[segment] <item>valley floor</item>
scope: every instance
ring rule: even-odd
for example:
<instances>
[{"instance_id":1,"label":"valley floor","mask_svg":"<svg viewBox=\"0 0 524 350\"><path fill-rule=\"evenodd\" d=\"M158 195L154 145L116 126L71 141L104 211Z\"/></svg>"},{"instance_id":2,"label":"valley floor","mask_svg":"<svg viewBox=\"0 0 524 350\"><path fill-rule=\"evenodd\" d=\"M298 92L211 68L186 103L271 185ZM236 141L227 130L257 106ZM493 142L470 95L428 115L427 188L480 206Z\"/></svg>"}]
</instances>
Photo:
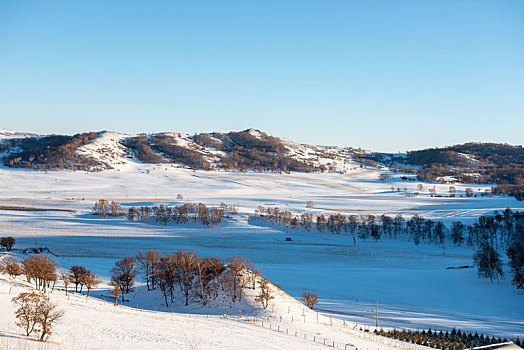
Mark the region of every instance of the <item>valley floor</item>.
<instances>
[{"instance_id":1,"label":"valley floor","mask_svg":"<svg viewBox=\"0 0 524 350\"><path fill-rule=\"evenodd\" d=\"M475 268L450 270L446 268L472 264L472 249L447 245L445 252L439 247L426 245L414 246L412 242L400 240L359 241L355 247L349 237L314 232L288 231L264 222L249 220L249 215L258 205L275 206L296 212L308 211L305 201L314 200L315 207L311 212L328 212L418 215L442 220L447 224L458 219L470 222L480 215L507 208L524 210L524 203L508 197L435 198L422 194L414 196L419 183L402 181L394 177L383 182L378 180L378 171L366 169L352 175L328 174L281 174L203 172L143 165L136 168L95 173L75 172L40 172L0 168L0 205L71 209L76 212L51 211L47 212L0 210L0 234L13 236L17 239L16 253L27 247L46 247L59 256L58 260L64 269L75 264L84 264L107 280L110 269L116 259L148 249L159 249L164 253L178 249L193 249L200 255L227 257L233 255L244 255L264 271L263 276L298 298L304 289L319 293L321 302L317 307L326 315L332 315L365 325L374 325L375 303L379 300L379 326L449 329L454 327L505 337L524 336L524 295L511 286L509 276L495 284L477 277ZM240 213L214 228L206 228L199 225L161 225L149 223L130 223L124 218L101 218L90 215L94 201L103 198L120 201L124 208L134 205L178 204L177 193L184 195L184 201L199 202L215 205L223 202L237 206ZM450 185L436 185L437 193L445 193ZM459 194L467 185L455 185ZM284 242L287 236L292 237L292 242ZM475 191L486 186L476 185Z\"/></svg>"}]
</instances>

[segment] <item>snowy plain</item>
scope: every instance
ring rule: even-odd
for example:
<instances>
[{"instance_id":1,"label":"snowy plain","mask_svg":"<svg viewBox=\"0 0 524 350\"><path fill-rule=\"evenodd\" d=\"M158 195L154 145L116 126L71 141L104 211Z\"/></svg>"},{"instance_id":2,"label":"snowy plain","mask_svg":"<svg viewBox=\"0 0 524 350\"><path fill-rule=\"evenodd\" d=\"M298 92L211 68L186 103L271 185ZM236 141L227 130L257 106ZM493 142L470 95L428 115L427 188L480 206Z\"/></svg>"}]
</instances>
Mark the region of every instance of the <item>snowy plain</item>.
<instances>
[{"instance_id":1,"label":"snowy plain","mask_svg":"<svg viewBox=\"0 0 524 350\"><path fill-rule=\"evenodd\" d=\"M249 219L258 205L277 207L295 212L361 214L420 215L449 223L453 220L472 221L480 215L507 208L523 210L524 204L509 197L461 197L466 187L472 187L477 194L490 186L455 184L457 197L430 197L428 192L417 194L419 182L401 181L400 176L393 174L385 181L378 181L379 169L357 169L354 173L332 174L275 173L196 171L164 165L147 165L129 162L121 168L97 173L89 172L53 171L43 172L4 168L0 169L0 205L70 209L75 212L0 211L0 233L16 236L17 248L34 247L47 247L60 257L59 262L66 268L73 264L84 264L106 279L115 260L139 250L158 249L165 253L178 249L194 249L198 254L225 257L233 255L245 255L264 271L264 276L293 296L298 298L303 290L313 290L320 295L319 311L366 325L374 325L375 302L379 301L380 326L391 327L450 329L454 327L496 335L511 337L524 335L524 296L511 285L508 277L492 285L489 281L477 278L475 269L448 270L447 267L471 265L473 251L468 248L447 246L444 254L442 248L399 240L359 241L355 247L348 236L289 230L261 221L253 221ZM198 225L164 225L149 223L130 223L124 218L101 218L89 214L95 201L102 198L119 201L124 208L141 205L178 204L177 194L182 194L185 202L202 202L213 206L223 202L238 207L239 213L213 229ZM435 186L437 193L447 194L449 184L423 184L424 188ZM310 200L314 202L314 209L307 209L305 203ZM285 242L286 236L292 236L292 242Z\"/></svg>"}]
</instances>

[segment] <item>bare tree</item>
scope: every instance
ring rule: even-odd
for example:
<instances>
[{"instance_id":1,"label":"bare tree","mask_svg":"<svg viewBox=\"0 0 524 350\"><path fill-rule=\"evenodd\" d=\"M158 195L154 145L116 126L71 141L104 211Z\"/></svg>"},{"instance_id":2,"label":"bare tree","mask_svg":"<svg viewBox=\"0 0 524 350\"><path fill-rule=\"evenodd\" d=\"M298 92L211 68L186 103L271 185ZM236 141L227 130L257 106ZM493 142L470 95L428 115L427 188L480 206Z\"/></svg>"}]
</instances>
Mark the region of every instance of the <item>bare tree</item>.
<instances>
[{"instance_id":1,"label":"bare tree","mask_svg":"<svg viewBox=\"0 0 524 350\"><path fill-rule=\"evenodd\" d=\"M136 262L135 258L131 256L126 257L117 261L112 269L112 273L111 280L115 283L119 284L121 290L124 293L128 293L133 285L136 274L135 265L136 267ZM122 293L122 299L123 295Z\"/></svg>"},{"instance_id":2,"label":"bare tree","mask_svg":"<svg viewBox=\"0 0 524 350\"><path fill-rule=\"evenodd\" d=\"M117 304L118 298L122 295L123 297L123 293L119 284L114 282L111 282L111 284L113 288L109 290L109 294L113 297L115 307Z\"/></svg>"},{"instance_id":3,"label":"bare tree","mask_svg":"<svg viewBox=\"0 0 524 350\"><path fill-rule=\"evenodd\" d=\"M64 316L64 311L57 309L57 304L53 303L44 295L42 295L37 310L37 321L40 327L41 331L40 341L45 342L51 336L53 328L56 322L60 320Z\"/></svg>"},{"instance_id":4,"label":"bare tree","mask_svg":"<svg viewBox=\"0 0 524 350\"><path fill-rule=\"evenodd\" d=\"M242 290L249 282L249 272L246 268L252 264L247 258L239 256L232 256L227 259L230 275L226 274L226 281L229 288L231 296L233 301L237 298L242 300Z\"/></svg>"},{"instance_id":5,"label":"bare tree","mask_svg":"<svg viewBox=\"0 0 524 350\"><path fill-rule=\"evenodd\" d=\"M13 298L12 299L12 303L14 304L15 308L16 325L23 329L28 337L37 327L38 322L37 321L36 312L40 299L40 295L34 291L28 292L24 292Z\"/></svg>"},{"instance_id":6,"label":"bare tree","mask_svg":"<svg viewBox=\"0 0 524 350\"><path fill-rule=\"evenodd\" d=\"M70 269L70 276L73 284L75 284L75 292L79 292L78 288L80 285L80 292L82 291L83 287L83 279L85 275L89 272L85 266L76 265L72 265Z\"/></svg>"},{"instance_id":7,"label":"bare tree","mask_svg":"<svg viewBox=\"0 0 524 350\"><path fill-rule=\"evenodd\" d=\"M140 250L138 256L137 254L136 259L139 269L145 274L147 287L148 291L155 288L155 282L154 277L158 269L161 256L160 252L156 250L150 250L145 252L145 254Z\"/></svg>"},{"instance_id":8,"label":"bare tree","mask_svg":"<svg viewBox=\"0 0 524 350\"><path fill-rule=\"evenodd\" d=\"M186 252L182 249L178 250L180 251L175 252L178 264L179 275L179 279L182 285L185 297L185 305L187 306L189 303L189 293L192 283L195 271L196 263L199 258L193 250Z\"/></svg>"},{"instance_id":9,"label":"bare tree","mask_svg":"<svg viewBox=\"0 0 524 350\"><path fill-rule=\"evenodd\" d=\"M101 281L96 274L92 272L88 272L88 273L84 275L82 280L86 287L87 291L86 299L87 297L88 299L89 294L92 289L97 287L101 282Z\"/></svg>"},{"instance_id":10,"label":"bare tree","mask_svg":"<svg viewBox=\"0 0 524 350\"><path fill-rule=\"evenodd\" d=\"M112 201L110 206L111 210L111 216L120 216L124 215L120 205L118 202Z\"/></svg>"},{"instance_id":11,"label":"bare tree","mask_svg":"<svg viewBox=\"0 0 524 350\"><path fill-rule=\"evenodd\" d=\"M267 309L270 300L274 299L274 296L273 296L269 287L269 283L267 279L262 278L259 285L260 287L260 293L256 296L255 300L261 303L264 309Z\"/></svg>"},{"instance_id":12,"label":"bare tree","mask_svg":"<svg viewBox=\"0 0 524 350\"><path fill-rule=\"evenodd\" d=\"M7 251L11 251L13 246L15 245L15 241L14 237L10 236L6 237L2 237L0 240L0 246L4 247Z\"/></svg>"},{"instance_id":13,"label":"bare tree","mask_svg":"<svg viewBox=\"0 0 524 350\"><path fill-rule=\"evenodd\" d=\"M64 284L65 291L66 293L66 297L68 294L68 285L72 283L72 278L69 272L65 271L61 271L63 272L60 272L60 278Z\"/></svg>"},{"instance_id":14,"label":"bare tree","mask_svg":"<svg viewBox=\"0 0 524 350\"><path fill-rule=\"evenodd\" d=\"M23 273L23 271L22 267L19 262L15 259L11 257L8 257L4 259L2 263L1 270L5 271L10 277L15 278Z\"/></svg>"},{"instance_id":15,"label":"bare tree","mask_svg":"<svg viewBox=\"0 0 524 350\"><path fill-rule=\"evenodd\" d=\"M41 333L39 340L45 342L52 333L53 326L63 317L64 313L63 311L57 309L57 305L51 302L47 296L34 291L29 292L24 292L13 298L12 302L16 308L15 312L15 316L17 319L16 324L23 329L28 337L33 331L40 331Z\"/></svg>"},{"instance_id":16,"label":"bare tree","mask_svg":"<svg viewBox=\"0 0 524 350\"><path fill-rule=\"evenodd\" d=\"M304 291L302 294L302 298L301 299L309 308L313 309L314 307L318 302L318 295L312 292L308 291Z\"/></svg>"}]
</instances>

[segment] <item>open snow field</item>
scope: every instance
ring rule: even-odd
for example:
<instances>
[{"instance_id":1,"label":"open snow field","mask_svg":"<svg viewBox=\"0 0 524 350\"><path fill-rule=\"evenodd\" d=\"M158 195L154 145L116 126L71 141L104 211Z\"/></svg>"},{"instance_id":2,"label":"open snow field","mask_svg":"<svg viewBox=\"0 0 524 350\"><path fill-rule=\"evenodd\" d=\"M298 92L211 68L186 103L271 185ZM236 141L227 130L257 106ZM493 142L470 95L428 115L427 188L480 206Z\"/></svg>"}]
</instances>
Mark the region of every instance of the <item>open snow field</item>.
<instances>
[{"instance_id":1,"label":"open snow field","mask_svg":"<svg viewBox=\"0 0 524 350\"><path fill-rule=\"evenodd\" d=\"M224 258L231 255L245 255L264 271L263 275L294 297L299 297L304 288L317 292L322 300L318 307L325 313L363 324L374 325L375 302L379 301L379 326L450 329L454 327L509 337L524 335L524 295L511 285L508 277L493 285L487 280L477 278L475 269L447 270L451 266L471 265L473 252L466 248L447 247L445 257L441 248L433 246L415 246L410 242L382 240L378 242L359 242L354 247L349 237L311 232L289 232L260 221L250 222L247 217L258 205L275 206L296 212L306 211L306 201L312 200L315 204L314 212L328 212L418 215L441 219L447 223L458 219L470 222L478 215L507 208L524 210L524 203L508 197L465 198L431 198L426 190L432 185L424 184L424 193L415 196L419 182L402 181L396 175L384 182L378 180L379 170L360 169L348 174L287 174L190 171L178 168L130 164L124 169L98 173L76 172L40 172L0 168L0 205L25 206L72 209L76 212L45 212L0 210L0 231L2 235L14 235L17 240L16 248L46 246L59 256L59 262L66 268L73 264L84 264L106 279L116 258L153 248L166 252L181 248L194 250L200 255L217 255ZM89 214L95 200L102 198L119 201L124 206L178 203L175 198L180 192L186 201L218 204L222 202L238 206L240 214L213 228L205 228L199 225L163 225L127 222L126 218L99 218ZM468 186L477 192L490 186L454 184L459 197ZM446 194L450 185L436 184L437 194ZM293 242L285 242L285 236L293 236Z\"/></svg>"}]
</instances>

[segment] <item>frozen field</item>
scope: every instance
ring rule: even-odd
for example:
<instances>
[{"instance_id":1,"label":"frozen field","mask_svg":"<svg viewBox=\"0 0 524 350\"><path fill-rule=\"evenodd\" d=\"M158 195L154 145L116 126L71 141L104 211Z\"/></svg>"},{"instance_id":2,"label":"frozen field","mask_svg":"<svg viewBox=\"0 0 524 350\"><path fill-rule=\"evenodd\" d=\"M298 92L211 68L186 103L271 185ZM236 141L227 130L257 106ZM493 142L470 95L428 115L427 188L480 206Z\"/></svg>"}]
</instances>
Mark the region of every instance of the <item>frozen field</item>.
<instances>
[{"instance_id":1,"label":"frozen field","mask_svg":"<svg viewBox=\"0 0 524 350\"><path fill-rule=\"evenodd\" d=\"M415 246L410 242L382 240L378 242L360 242L354 247L349 237L315 233L286 232L261 222L251 222L246 218L259 205L271 205L294 211L306 211L306 201L311 200L316 204L313 211L412 215L416 213L429 218L439 218L447 222L458 219L469 221L482 214L507 208L524 209L524 203L507 197L475 198L431 198L427 192L428 184L423 184L425 192L414 197L419 182L406 182L394 177L384 182L378 181L378 170L361 169L350 175L330 174L279 174L203 172L158 166L128 165L125 171L116 170L99 173L73 172L38 172L0 168L0 205L45 207L73 209L77 212L45 212L0 210L0 232L17 237L17 248L46 246L59 256L61 265L84 264L106 278L115 259L142 250L154 248L165 252L180 248L194 249L198 254L225 257L238 254L246 256L264 271L263 275L297 298L305 288L317 292L321 299L319 309L363 324L374 325L375 301L379 301L379 325L416 328L459 328L492 334L508 336L524 336L524 295L511 286L508 278L492 285L489 281L477 278L475 269L447 270L451 266L471 265L473 252L466 248L447 247L445 257L441 248L430 246ZM111 219L94 217L89 214L95 200L102 198L118 200L123 206L162 203L175 203L179 193L188 201L215 204L222 202L237 205L241 214L214 228L204 228L198 224L185 226L130 223L124 218ZM457 194L462 195L466 187L482 190L490 186L467 186L456 184ZM450 185L436 185L437 193L446 194ZM294 237L292 242L284 242L287 235Z\"/></svg>"}]
</instances>

